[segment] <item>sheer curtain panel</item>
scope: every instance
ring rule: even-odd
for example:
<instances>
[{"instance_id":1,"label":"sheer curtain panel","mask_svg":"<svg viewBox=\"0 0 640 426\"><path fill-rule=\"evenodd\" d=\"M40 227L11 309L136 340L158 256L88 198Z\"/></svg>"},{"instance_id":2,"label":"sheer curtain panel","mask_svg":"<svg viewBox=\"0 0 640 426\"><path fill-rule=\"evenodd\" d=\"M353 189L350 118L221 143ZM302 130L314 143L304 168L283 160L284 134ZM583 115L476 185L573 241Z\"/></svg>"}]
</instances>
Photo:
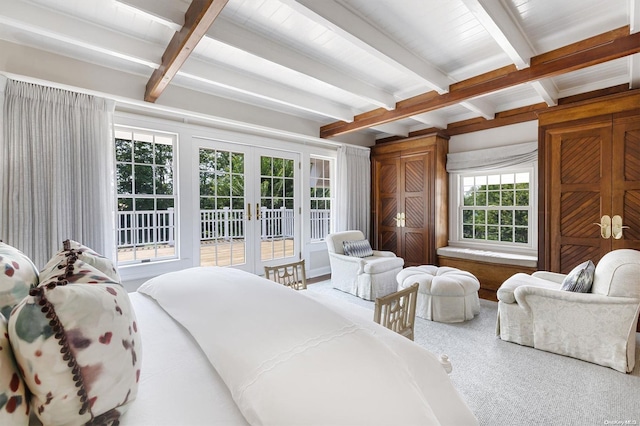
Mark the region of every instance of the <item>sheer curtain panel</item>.
<instances>
[{"instance_id":1,"label":"sheer curtain panel","mask_svg":"<svg viewBox=\"0 0 640 426\"><path fill-rule=\"evenodd\" d=\"M115 255L114 232L113 138L112 133L113 102L94 96L8 79L4 91L2 133L0 140L1 165L0 239L18 248L31 257L38 267L42 267L52 255L60 249L64 239L74 239L110 257Z\"/></svg>"},{"instance_id":2,"label":"sheer curtain panel","mask_svg":"<svg viewBox=\"0 0 640 426\"><path fill-rule=\"evenodd\" d=\"M369 238L370 217L371 211L370 203L371 181L370 150L361 148L342 145L338 148L337 163L336 204L337 208L336 227L335 231L358 230L362 231L366 238Z\"/></svg>"}]
</instances>

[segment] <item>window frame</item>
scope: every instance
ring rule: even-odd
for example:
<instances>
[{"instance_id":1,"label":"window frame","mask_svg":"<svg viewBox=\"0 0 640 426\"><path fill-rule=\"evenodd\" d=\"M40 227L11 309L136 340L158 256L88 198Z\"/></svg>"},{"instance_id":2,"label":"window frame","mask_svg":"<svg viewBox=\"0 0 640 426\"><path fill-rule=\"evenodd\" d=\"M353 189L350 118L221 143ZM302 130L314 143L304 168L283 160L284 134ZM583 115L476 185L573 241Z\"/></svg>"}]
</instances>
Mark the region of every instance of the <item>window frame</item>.
<instances>
[{"instance_id":1,"label":"window frame","mask_svg":"<svg viewBox=\"0 0 640 426\"><path fill-rule=\"evenodd\" d=\"M116 254L116 262L118 267L143 264L153 262L173 260L179 259L179 222L178 171L178 144L179 136L177 132L164 131L160 130L119 124L114 124L113 132L114 148L114 165L115 209L114 213L116 252L119 253L119 234L120 230L119 211L119 198L132 198L133 208L132 212L136 212L136 200L147 199L154 200L154 212L162 212L166 210L157 210L157 200L173 200L173 217L165 227L172 226L173 240L172 238L173 254L158 257L158 242L154 242L154 256L138 258L134 255L134 259L128 260L119 260ZM118 161L116 151L116 139L122 139L117 136L118 132L126 132L131 134L133 142L136 133L153 136L153 161L150 166L154 168L165 166L156 164L156 144L168 145L161 142L156 142L156 137L171 139L172 155L171 167L172 183L172 194L156 194L156 182L154 170L153 189L153 194L136 194L135 169L136 165L149 165L145 163L136 163L134 155L135 148L132 144L132 157L131 162ZM131 173L131 192L127 194L120 194L118 189L118 164L130 164L132 168ZM139 245L133 244L134 253ZM155 226L157 232L158 225Z\"/></svg>"},{"instance_id":2,"label":"window frame","mask_svg":"<svg viewBox=\"0 0 640 426\"><path fill-rule=\"evenodd\" d=\"M455 247L528 255L537 255L538 246L537 242L538 238L538 170L537 161L535 162L497 169L487 170L478 169L474 171L450 173L450 230L449 245ZM463 223L462 212L464 208L464 178L469 177L524 173L530 173L529 191L528 222L528 243L522 243L466 239L463 238Z\"/></svg>"},{"instance_id":3,"label":"window frame","mask_svg":"<svg viewBox=\"0 0 640 426\"><path fill-rule=\"evenodd\" d=\"M309 171L308 173L309 185L307 189L307 194L309 195L307 207L309 211L309 219L308 223L309 229L309 242L312 243L322 242L326 240L326 236L333 231L335 220L335 158L311 154L309 157ZM319 179L328 180L329 186L329 197L313 197L310 192L311 188L318 188L311 186L311 181L315 178L311 176L312 170L311 163L315 160L322 161L328 163L329 178L323 176ZM312 210L312 203L315 201L327 201L330 203L328 225L325 235L321 238L314 238L312 228L313 228L311 214Z\"/></svg>"}]
</instances>

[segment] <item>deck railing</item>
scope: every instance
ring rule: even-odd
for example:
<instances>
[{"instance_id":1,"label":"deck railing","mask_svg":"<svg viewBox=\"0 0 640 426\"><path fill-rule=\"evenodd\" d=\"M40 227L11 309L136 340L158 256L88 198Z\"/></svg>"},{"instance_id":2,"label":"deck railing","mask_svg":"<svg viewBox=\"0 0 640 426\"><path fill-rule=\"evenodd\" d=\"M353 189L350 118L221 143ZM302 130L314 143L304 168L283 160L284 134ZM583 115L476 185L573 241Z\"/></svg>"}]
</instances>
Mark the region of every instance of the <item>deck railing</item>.
<instances>
[{"instance_id":1,"label":"deck railing","mask_svg":"<svg viewBox=\"0 0 640 426\"><path fill-rule=\"evenodd\" d=\"M139 246L147 244L161 244L174 245L175 219L175 211L171 208L165 211L139 211L135 212L119 211L117 217L117 242L118 248L124 247ZM225 208L213 210L200 210L200 237L202 241L239 239L244 238L244 209L236 209ZM292 238L294 233L294 209L268 209L263 206L260 210L261 234L261 239L280 238ZM330 211L315 209L310 211L311 233L311 240L322 240L330 230Z\"/></svg>"}]
</instances>

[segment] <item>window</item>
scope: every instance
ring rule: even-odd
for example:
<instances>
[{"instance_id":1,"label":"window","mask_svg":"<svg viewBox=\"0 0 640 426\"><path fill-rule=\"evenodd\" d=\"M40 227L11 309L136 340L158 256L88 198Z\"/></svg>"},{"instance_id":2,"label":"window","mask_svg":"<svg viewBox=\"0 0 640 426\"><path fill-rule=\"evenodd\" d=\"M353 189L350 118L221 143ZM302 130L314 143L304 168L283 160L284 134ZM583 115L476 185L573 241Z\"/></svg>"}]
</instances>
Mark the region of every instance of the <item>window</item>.
<instances>
[{"instance_id":1,"label":"window","mask_svg":"<svg viewBox=\"0 0 640 426\"><path fill-rule=\"evenodd\" d=\"M330 176L331 162L329 159L313 158L310 159L310 219L311 241L317 241L324 240L327 234L331 233L331 180Z\"/></svg>"},{"instance_id":2,"label":"window","mask_svg":"<svg viewBox=\"0 0 640 426\"><path fill-rule=\"evenodd\" d=\"M117 244L118 254L117 259L119 264L148 261L176 257L175 242L175 207L176 203L174 179L175 174L174 155L177 136L173 134L117 127L115 133L115 144L117 195Z\"/></svg>"},{"instance_id":3,"label":"window","mask_svg":"<svg viewBox=\"0 0 640 426\"><path fill-rule=\"evenodd\" d=\"M508 248L535 249L535 181L534 167L524 167L506 170L497 170L489 172L463 173L453 175L457 195L454 239L463 245L490 246Z\"/></svg>"}]
</instances>

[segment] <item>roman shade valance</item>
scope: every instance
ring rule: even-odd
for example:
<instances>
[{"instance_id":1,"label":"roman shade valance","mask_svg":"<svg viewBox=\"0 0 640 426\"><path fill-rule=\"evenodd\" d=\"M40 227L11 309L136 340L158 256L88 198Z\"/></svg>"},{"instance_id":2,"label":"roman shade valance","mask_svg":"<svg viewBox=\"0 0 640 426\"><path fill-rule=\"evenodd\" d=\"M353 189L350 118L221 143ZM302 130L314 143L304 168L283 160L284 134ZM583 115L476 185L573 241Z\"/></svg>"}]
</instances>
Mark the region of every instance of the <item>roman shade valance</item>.
<instances>
[{"instance_id":1,"label":"roman shade valance","mask_svg":"<svg viewBox=\"0 0 640 426\"><path fill-rule=\"evenodd\" d=\"M456 173L473 171L478 170L489 170L521 165L532 162L537 161L538 155L538 141L502 147L492 148L447 154L447 161L446 168L448 173Z\"/></svg>"}]
</instances>

